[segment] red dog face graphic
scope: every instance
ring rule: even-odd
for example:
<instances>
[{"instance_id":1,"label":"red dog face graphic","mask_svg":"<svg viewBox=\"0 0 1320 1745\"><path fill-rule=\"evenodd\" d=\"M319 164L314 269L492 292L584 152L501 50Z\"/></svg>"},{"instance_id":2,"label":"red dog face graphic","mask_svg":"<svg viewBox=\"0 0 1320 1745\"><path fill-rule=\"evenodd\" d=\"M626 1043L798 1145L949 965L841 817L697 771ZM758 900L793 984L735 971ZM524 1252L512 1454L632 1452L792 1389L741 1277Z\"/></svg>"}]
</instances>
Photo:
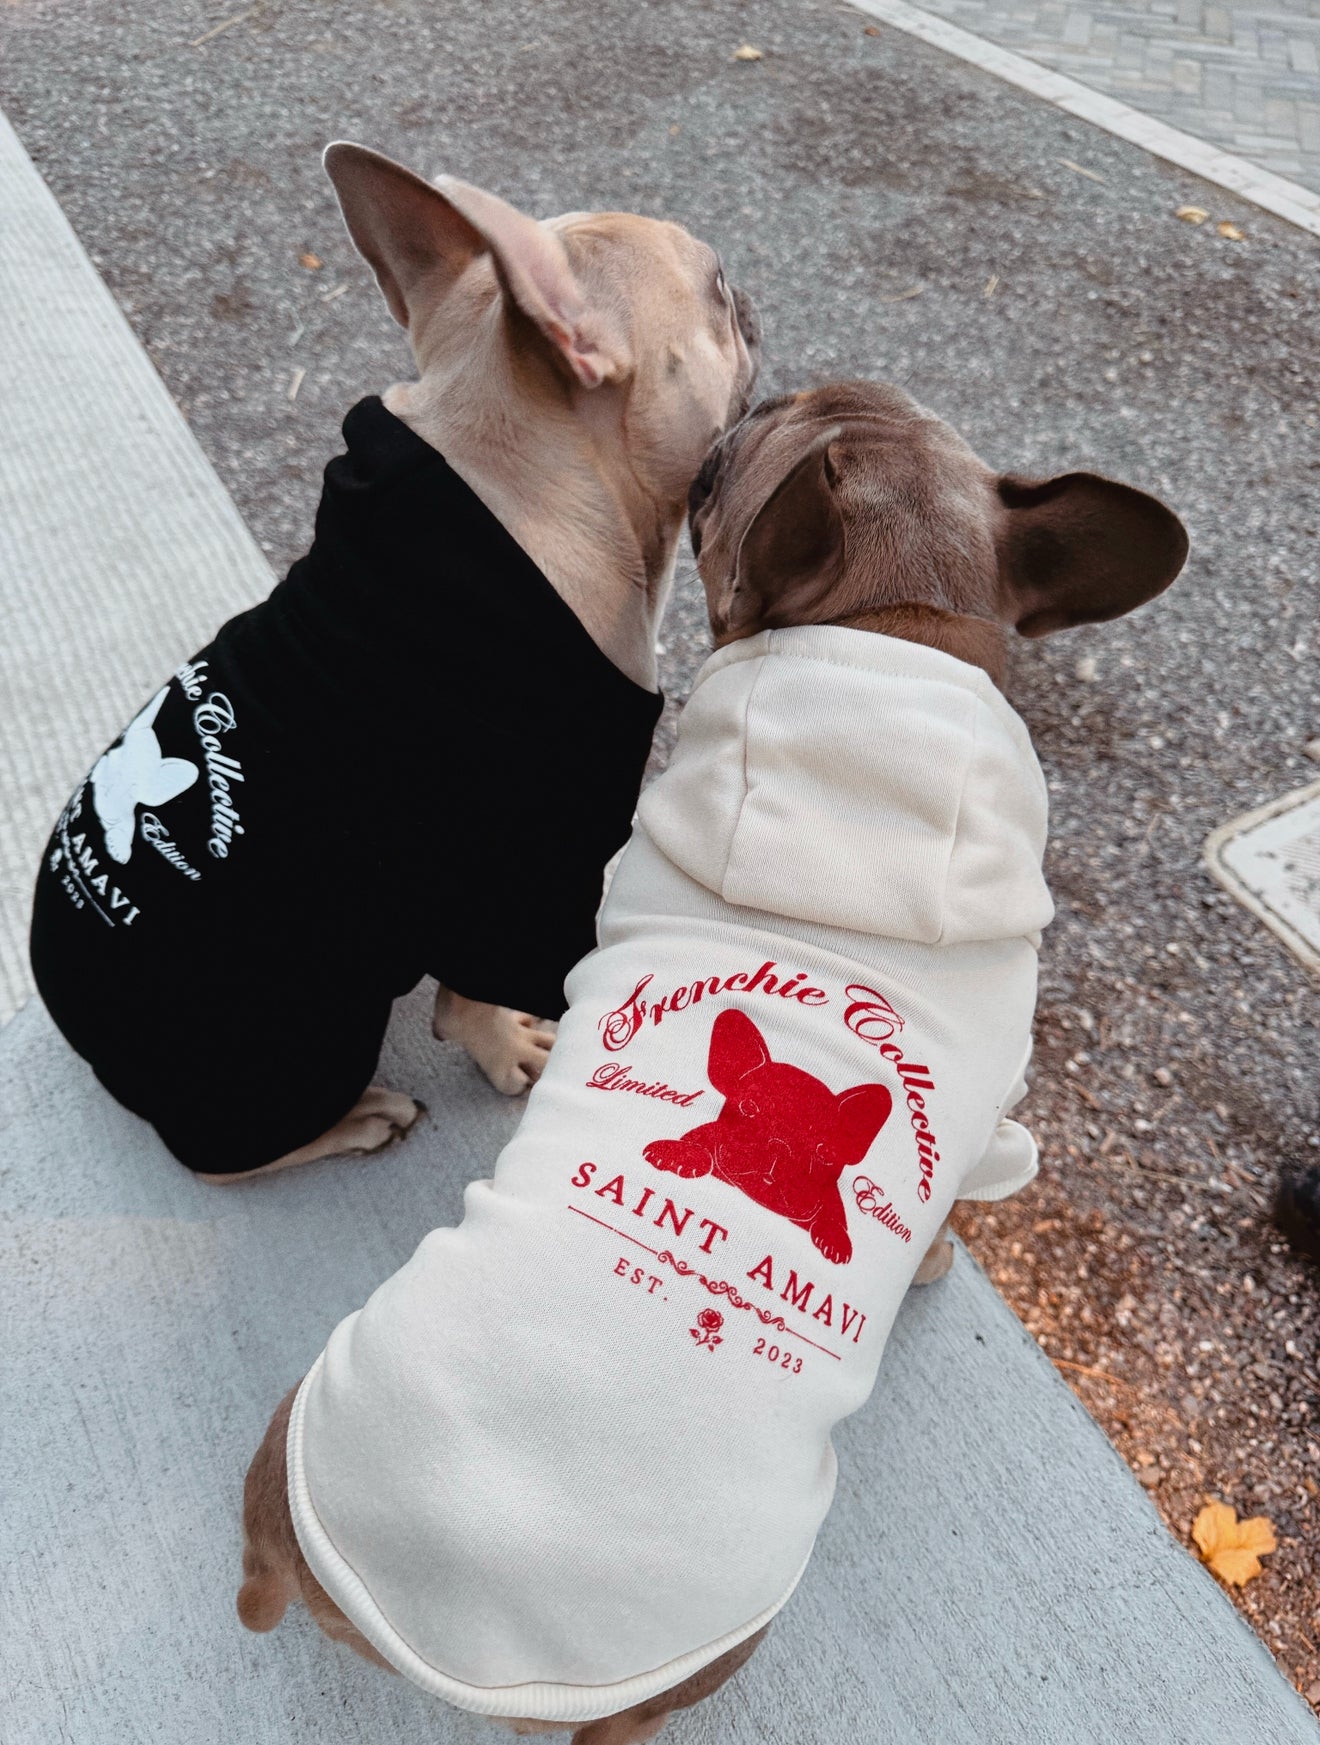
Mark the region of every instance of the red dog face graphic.
<instances>
[{"instance_id":1,"label":"red dog face graphic","mask_svg":"<svg viewBox=\"0 0 1320 1745\"><path fill-rule=\"evenodd\" d=\"M807 1230L820 1252L831 1262L846 1263L853 1252L839 1182L842 1169L860 1164L890 1114L892 1095L882 1084L863 1084L835 1094L811 1074L789 1064L773 1062L761 1032L743 1012L733 1007L718 1013L712 1030L708 1066L711 1085L727 1099L717 1117L677 1139L654 1141L642 1153L651 1165L689 1179L710 1174L743 1191L758 1204Z\"/></svg>"}]
</instances>

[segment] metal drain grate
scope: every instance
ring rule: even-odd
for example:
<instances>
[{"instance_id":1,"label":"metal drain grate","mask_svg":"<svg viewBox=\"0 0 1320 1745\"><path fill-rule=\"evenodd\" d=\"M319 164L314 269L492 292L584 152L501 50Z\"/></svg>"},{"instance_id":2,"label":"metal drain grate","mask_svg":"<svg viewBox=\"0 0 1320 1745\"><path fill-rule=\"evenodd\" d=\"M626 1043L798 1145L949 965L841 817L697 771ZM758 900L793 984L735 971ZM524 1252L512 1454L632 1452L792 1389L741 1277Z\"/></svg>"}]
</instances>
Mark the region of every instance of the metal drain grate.
<instances>
[{"instance_id":1,"label":"metal drain grate","mask_svg":"<svg viewBox=\"0 0 1320 1745\"><path fill-rule=\"evenodd\" d=\"M1212 874L1236 898L1268 925L1311 972L1320 976L1320 785L1319 781L1242 816L1215 831L1206 841L1205 856Z\"/></svg>"}]
</instances>

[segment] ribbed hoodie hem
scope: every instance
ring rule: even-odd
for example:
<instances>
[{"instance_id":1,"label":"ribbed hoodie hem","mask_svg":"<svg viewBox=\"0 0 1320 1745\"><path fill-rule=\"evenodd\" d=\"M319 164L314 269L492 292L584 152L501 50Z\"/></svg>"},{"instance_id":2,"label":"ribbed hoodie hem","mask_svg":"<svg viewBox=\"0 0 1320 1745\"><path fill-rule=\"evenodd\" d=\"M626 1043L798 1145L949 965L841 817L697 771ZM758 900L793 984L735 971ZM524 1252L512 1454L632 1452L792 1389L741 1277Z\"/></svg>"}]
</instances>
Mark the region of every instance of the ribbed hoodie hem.
<instances>
[{"instance_id":1,"label":"ribbed hoodie hem","mask_svg":"<svg viewBox=\"0 0 1320 1745\"><path fill-rule=\"evenodd\" d=\"M591 1686L542 1681L488 1687L471 1684L439 1670L415 1652L386 1618L359 1576L335 1547L316 1512L307 1483L304 1464L305 1400L324 1362L321 1356L301 1384L291 1413L287 1443L287 1466L290 1510L299 1544L315 1577L363 1635L393 1667L422 1689L465 1711L484 1716L581 1724L616 1714L676 1686L766 1626L786 1604L804 1573L810 1552L783 1596L755 1617L707 1645L677 1657L649 1671L616 1682Z\"/></svg>"}]
</instances>

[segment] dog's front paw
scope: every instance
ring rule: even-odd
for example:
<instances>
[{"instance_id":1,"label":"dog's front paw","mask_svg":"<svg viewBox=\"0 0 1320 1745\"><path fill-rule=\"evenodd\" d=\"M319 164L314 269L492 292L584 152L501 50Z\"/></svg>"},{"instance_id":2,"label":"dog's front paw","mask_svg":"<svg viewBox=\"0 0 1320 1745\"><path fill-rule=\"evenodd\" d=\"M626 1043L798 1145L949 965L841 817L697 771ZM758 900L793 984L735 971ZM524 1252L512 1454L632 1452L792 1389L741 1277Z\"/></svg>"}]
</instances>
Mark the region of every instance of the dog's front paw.
<instances>
[{"instance_id":1,"label":"dog's front paw","mask_svg":"<svg viewBox=\"0 0 1320 1745\"><path fill-rule=\"evenodd\" d=\"M935 1282L945 1276L952 1267L954 1256L953 1243L946 1238L937 1238L922 1259L913 1277L913 1284L920 1286Z\"/></svg>"},{"instance_id":2,"label":"dog's front paw","mask_svg":"<svg viewBox=\"0 0 1320 1745\"><path fill-rule=\"evenodd\" d=\"M527 1090L542 1075L555 1039L554 1029L532 1015L497 1006L470 1001L442 988L438 992L432 1030L438 1038L460 1043L495 1088L505 1095L516 1096Z\"/></svg>"},{"instance_id":3,"label":"dog's front paw","mask_svg":"<svg viewBox=\"0 0 1320 1745\"><path fill-rule=\"evenodd\" d=\"M838 1264L844 1264L852 1258L852 1242L845 1228L828 1225L823 1228L814 1226L810 1233L815 1246L828 1261Z\"/></svg>"},{"instance_id":4,"label":"dog's front paw","mask_svg":"<svg viewBox=\"0 0 1320 1745\"><path fill-rule=\"evenodd\" d=\"M504 1008L493 1008L497 1019L483 1048L471 1047L469 1051L495 1088L507 1096L516 1096L528 1090L542 1075L556 1038L555 1030L536 1017Z\"/></svg>"},{"instance_id":5,"label":"dog's front paw","mask_svg":"<svg viewBox=\"0 0 1320 1745\"><path fill-rule=\"evenodd\" d=\"M642 1153L644 1160L660 1170L673 1173L683 1178L692 1179L709 1173L712 1161L705 1152L680 1140L661 1140L647 1144Z\"/></svg>"}]
</instances>

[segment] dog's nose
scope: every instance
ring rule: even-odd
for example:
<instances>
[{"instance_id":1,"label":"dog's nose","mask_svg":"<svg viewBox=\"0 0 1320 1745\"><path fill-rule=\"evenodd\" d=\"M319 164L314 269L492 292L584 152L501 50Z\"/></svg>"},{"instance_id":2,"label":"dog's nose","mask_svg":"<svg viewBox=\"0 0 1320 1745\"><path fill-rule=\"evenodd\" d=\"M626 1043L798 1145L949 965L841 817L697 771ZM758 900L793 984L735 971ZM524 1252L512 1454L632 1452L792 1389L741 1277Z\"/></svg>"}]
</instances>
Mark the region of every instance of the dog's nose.
<instances>
[{"instance_id":1,"label":"dog's nose","mask_svg":"<svg viewBox=\"0 0 1320 1745\"><path fill-rule=\"evenodd\" d=\"M755 306L750 297L738 286L729 286L736 320L744 341L749 351L758 362L762 341L762 332L760 318Z\"/></svg>"}]
</instances>

